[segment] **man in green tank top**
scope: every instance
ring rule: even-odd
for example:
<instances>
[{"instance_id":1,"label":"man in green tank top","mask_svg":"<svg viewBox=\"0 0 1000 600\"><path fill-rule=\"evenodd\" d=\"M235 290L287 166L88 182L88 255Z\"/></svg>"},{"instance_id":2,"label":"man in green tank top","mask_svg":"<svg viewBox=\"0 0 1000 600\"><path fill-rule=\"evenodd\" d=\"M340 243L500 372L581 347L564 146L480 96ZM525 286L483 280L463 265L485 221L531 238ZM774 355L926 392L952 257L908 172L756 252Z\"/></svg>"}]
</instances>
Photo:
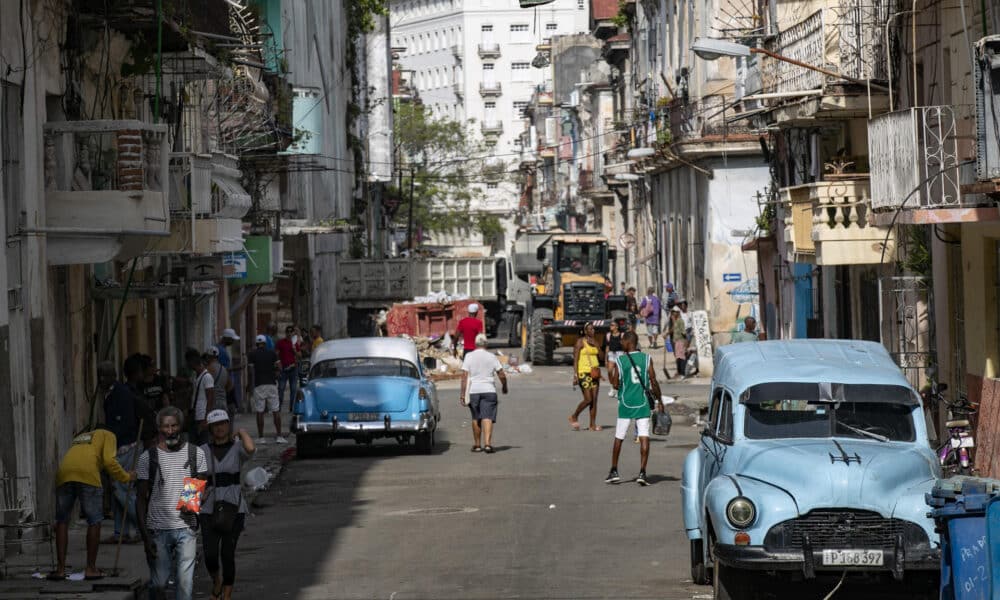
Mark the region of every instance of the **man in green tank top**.
<instances>
[{"instance_id":1,"label":"man in green tank top","mask_svg":"<svg viewBox=\"0 0 1000 600\"><path fill-rule=\"evenodd\" d=\"M617 357L616 361L608 364L608 374L611 385L618 390L618 416L612 456L612 466L605 483L617 483L621 481L617 467L623 441L632 422L634 422L640 440L641 458L641 469L636 482L643 486L648 485L646 470L649 451L649 440L651 408L647 399L646 390L651 390L656 399L656 410L662 410L660 399L661 392L656 377L651 356L636 350L639 337L632 331L628 331L622 338L623 354Z\"/></svg>"}]
</instances>

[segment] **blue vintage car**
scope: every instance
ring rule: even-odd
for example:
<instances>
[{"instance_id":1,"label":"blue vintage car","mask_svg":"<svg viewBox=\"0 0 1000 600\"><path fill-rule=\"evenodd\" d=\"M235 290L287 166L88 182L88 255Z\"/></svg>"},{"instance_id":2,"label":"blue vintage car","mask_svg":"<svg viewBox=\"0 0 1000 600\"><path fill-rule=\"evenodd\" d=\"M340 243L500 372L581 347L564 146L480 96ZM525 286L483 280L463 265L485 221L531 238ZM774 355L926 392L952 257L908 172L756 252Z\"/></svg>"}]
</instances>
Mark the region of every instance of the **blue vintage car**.
<instances>
[{"instance_id":1,"label":"blue vintage car","mask_svg":"<svg viewBox=\"0 0 1000 600\"><path fill-rule=\"evenodd\" d=\"M700 445L686 457L682 483L683 518L690 543L692 578L698 583L713 583L716 599L752 598L777 586L842 575L925 582L933 592L939 566L938 538L923 499L941 473L929 441L920 399L881 344L844 340L796 340L736 344L722 347L716 356L707 427L703 430Z\"/></svg>"},{"instance_id":2,"label":"blue vintage car","mask_svg":"<svg viewBox=\"0 0 1000 600\"><path fill-rule=\"evenodd\" d=\"M291 429L296 433L297 455L309 456L325 448L335 439L352 439L359 443L367 443L380 438L394 438L401 444L414 443L419 452L432 453L435 443L435 433L441 416L435 385L428 380L414 343L404 338L354 338L325 342L313 351L308 381L296 402Z\"/></svg>"}]
</instances>

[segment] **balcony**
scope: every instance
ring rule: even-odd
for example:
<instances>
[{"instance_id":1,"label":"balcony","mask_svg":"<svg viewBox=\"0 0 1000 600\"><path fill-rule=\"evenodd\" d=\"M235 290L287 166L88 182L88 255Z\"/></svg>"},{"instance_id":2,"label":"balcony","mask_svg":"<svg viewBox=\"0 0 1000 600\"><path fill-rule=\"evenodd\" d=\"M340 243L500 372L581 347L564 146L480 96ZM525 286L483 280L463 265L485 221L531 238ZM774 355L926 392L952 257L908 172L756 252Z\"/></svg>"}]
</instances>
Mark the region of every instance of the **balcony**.
<instances>
[{"instance_id":1,"label":"balcony","mask_svg":"<svg viewBox=\"0 0 1000 600\"><path fill-rule=\"evenodd\" d=\"M502 88L500 82L481 82L479 88L481 96L486 97L498 97L502 95Z\"/></svg>"},{"instance_id":2,"label":"balcony","mask_svg":"<svg viewBox=\"0 0 1000 600\"><path fill-rule=\"evenodd\" d=\"M859 175L802 186L808 188L812 217L811 235L815 250L815 264L824 266L872 264L880 264L884 257L893 257L895 249L894 230L887 227L878 227L871 220L872 210L868 176Z\"/></svg>"},{"instance_id":3,"label":"balcony","mask_svg":"<svg viewBox=\"0 0 1000 600\"><path fill-rule=\"evenodd\" d=\"M744 143L748 152L756 154L761 150L756 136L752 135L750 124L746 119L728 123L726 119L731 119L737 114L730 108L732 101L721 95L710 95L698 99L694 99L685 104L678 99L670 103L669 111L670 123L670 143L675 144L705 143L726 141L731 144Z\"/></svg>"},{"instance_id":4,"label":"balcony","mask_svg":"<svg viewBox=\"0 0 1000 600\"><path fill-rule=\"evenodd\" d=\"M812 236L812 205L810 197L810 185L799 185L780 189L781 200L784 211L784 224L785 258L786 262L815 263L815 247Z\"/></svg>"},{"instance_id":5,"label":"balcony","mask_svg":"<svg viewBox=\"0 0 1000 600\"><path fill-rule=\"evenodd\" d=\"M456 96L460 97L464 97L464 81L458 80L452 84L453 91Z\"/></svg>"},{"instance_id":6,"label":"balcony","mask_svg":"<svg viewBox=\"0 0 1000 600\"><path fill-rule=\"evenodd\" d=\"M499 43L487 42L478 44L478 54L481 59L485 59L490 58L495 59L501 57L501 51Z\"/></svg>"},{"instance_id":7,"label":"balcony","mask_svg":"<svg viewBox=\"0 0 1000 600\"><path fill-rule=\"evenodd\" d=\"M869 79L883 82L888 79L884 29L890 15L888 3L871 0L829 2L830 8L818 10L803 20L782 31L767 45L767 49L786 57L808 64L820 66L855 79ZM785 62L763 58L764 91L772 93L791 93L824 88L828 84L844 83L844 80L827 79L827 75Z\"/></svg>"},{"instance_id":8,"label":"balcony","mask_svg":"<svg viewBox=\"0 0 1000 600\"><path fill-rule=\"evenodd\" d=\"M166 188L169 175L167 127L133 120L57 121L45 124L45 225L38 231L47 235L47 257L50 265L86 264L129 259L147 251L154 237L169 235L170 215Z\"/></svg>"},{"instance_id":9,"label":"balcony","mask_svg":"<svg viewBox=\"0 0 1000 600\"><path fill-rule=\"evenodd\" d=\"M503 124L501 121L493 120L484 120L481 125L482 134L489 136L497 136L503 133Z\"/></svg>"},{"instance_id":10,"label":"balcony","mask_svg":"<svg viewBox=\"0 0 1000 600\"><path fill-rule=\"evenodd\" d=\"M631 48L631 39L629 33L622 33L608 38L605 42L603 50L603 55L605 59L609 64L621 67L630 54Z\"/></svg>"},{"instance_id":11,"label":"balcony","mask_svg":"<svg viewBox=\"0 0 1000 600\"><path fill-rule=\"evenodd\" d=\"M971 106L929 106L898 111L878 116L870 120L868 128L872 202L876 223L887 224L892 221L903 224L949 223L1000 219L995 203L984 194L976 193L974 164L969 162L975 157L975 121Z\"/></svg>"},{"instance_id":12,"label":"balcony","mask_svg":"<svg viewBox=\"0 0 1000 600\"><path fill-rule=\"evenodd\" d=\"M463 49L461 45L451 45L450 50L452 55L457 62L461 62L463 58Z\"/></svg>"},{"instance_id":13,"label":"balcony","mask_svg":"<svg viewBox=\"0 0 1000 600\"><path fill-rule=\"evenodd\" d=\"M535 151L525 146L519 153L518 166L521 169L528 169L534 167L538 161L538 157Z\"/></svg>"},{"instance_id":14,"label":"balcony","mask_svg":"<svg viewBox=\"0 0 1000 600\"><path fill-rule=\"evenodd\" d=\"M618 31L618 26L614 23L619 10L618 2L615 0L591 0L591 24L592 34L598 39L606 39L615 35Z\"/></svg>"}]
</instances>

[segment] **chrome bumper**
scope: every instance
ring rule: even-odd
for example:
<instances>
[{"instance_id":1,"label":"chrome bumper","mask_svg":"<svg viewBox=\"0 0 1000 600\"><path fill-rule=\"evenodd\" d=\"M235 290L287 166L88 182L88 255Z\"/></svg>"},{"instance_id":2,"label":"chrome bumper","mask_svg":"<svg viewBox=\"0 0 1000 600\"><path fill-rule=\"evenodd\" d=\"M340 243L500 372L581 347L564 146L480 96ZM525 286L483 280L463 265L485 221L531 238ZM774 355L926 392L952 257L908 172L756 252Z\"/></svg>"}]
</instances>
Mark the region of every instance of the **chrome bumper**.
<instances>
[{"instance_id":1,"label":"chrome bumper","mask_svg":"<svg viewBox=\"0 0 1000 600\"><path fill-rule=\"evenodd\" d=\"M294 433L321 433L330 434L336 437L389 437L397 435L418 433L430 430L434 422L433 418L417 420L392 420L388 418L381 421L339 421L335 419L331 421L302 421L298 415L294 415L292 419L291 428Z\"/></svg>"}]
</instances>

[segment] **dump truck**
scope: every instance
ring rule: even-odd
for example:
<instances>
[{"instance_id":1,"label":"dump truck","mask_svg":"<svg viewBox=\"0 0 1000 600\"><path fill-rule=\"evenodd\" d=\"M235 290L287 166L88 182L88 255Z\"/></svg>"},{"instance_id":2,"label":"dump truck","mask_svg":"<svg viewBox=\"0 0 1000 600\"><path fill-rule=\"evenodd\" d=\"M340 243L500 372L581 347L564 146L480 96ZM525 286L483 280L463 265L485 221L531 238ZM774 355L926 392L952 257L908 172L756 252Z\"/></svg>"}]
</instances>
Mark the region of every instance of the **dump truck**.
<instances>
[{"instance_id":1,"label":"dump truck","mask_svg":"<svg viewBox=\"0 0 1000 600\"><path fill-rule=\"evenodd\" d=\"M628 322L625 296L607 294L605 283L616 253L603 235L594 233L532 232L521 235L515 244L514 271L518 279L533 282L528 295L516 294L512 297L524 306L521 315L521 344L524 360L539 364L551 364L556 348L574 346L582 328L586 323L592 323L601 337L607 332L613 320L622 325Z\"/></svg>"}]
</instances>

